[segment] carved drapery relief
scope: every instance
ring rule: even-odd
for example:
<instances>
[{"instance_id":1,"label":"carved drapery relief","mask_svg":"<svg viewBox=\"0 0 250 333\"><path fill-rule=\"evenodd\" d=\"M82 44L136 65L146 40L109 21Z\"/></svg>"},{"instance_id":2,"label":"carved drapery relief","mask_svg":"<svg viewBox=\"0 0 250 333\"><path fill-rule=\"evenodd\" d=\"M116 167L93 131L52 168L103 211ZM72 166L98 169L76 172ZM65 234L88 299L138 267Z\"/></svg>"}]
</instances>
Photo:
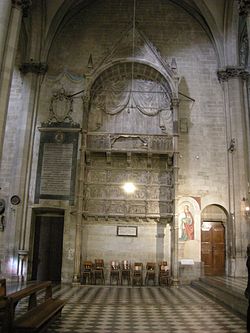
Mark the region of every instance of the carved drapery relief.
<instances>
[{"instance_id":1,"label":"carved drapery relief","mask_svg":"<svg viewBox=\"0 0 250 333\"><path fill-rule=\"evenodd\" d=\"M127 132L132 133L138 132L141 122L145 130L147 122L143 119L148 118L156 118L153 124L151 119L151 124L158 128L158 133L172 134L172 114L169 97L164 90L163 86L158 82L145 79L135 79L127 78L122 80L117 81L114 79L106 80L105 87L100 87L91 100L91 108L89 118L89 130L94 131L98 130L105 131L112 131L123 133ZM115 120L109 117L117 118Z\"/></svg>"}]
</instances>

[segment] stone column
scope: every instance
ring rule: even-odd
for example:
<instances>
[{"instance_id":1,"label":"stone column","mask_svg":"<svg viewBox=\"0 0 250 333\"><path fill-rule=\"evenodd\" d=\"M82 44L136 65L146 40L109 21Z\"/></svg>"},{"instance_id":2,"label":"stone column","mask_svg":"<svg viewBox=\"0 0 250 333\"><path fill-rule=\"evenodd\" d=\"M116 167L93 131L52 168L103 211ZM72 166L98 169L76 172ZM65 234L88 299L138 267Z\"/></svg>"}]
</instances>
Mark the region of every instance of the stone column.
<instances>
[{"instance_id":1,"label":"stone column","mask_svg":"<svg viewBox=\"0 0 250 333\"><path fill-rule=\"evenodd\" d=\"M250 0L238 0L239 6L239 15L241 16L245 16L246 20L246 29L247 34L244 35L244 38L241 45L240 54L240 61L244 66L248 66L250 61L250 6ZM249 106L248 99L249 101L249 96L248 96L250 91L249 80L245 80L244 85L245 108L246 118L246 125L245 123L246 130L248 149L249 152L250 150L250 115ZM248 161L249 165L248 170L248 176L250 180L250 154L248 154ZM250 184L249 186L249 195L250 193Z\"/></svg>"},{"instance_id":2,"label":"stone column","mask_svg":"<svg viewBox=\"0 0 250 333\"><path fill-rule=\"evenodd\" d=\"M4 49L1 69L0 86L0 98L1 102L0 107L0 159L2 155L2 153L4 136L6 121L9 98L11 82L16 55L22 18L23 10L26 10L29 4L29 0L12 0L12 6L9 20L7 36Z\"/></svg>"},{"instance_id":3,"label":"stone column","mask_svg":"<svg viewBox=\"0 0 250 333\"><path fill-rule=\"evenodd\" d=\"M75 245L74 269L73 279L73 283L78 283L80 278L81 268L81 264L82 242L82 222L85 206L85 159L86 148L87 136L87 123L88 105L89 101L86 95L83 100L83 126L81 143L80 152L80 159L78 179L77 205L76 218L76 222Z\"/></svg>"},{"instance_id":4,"label":"stone column","mask_svg":"<svg viewBox=\"0 0 250 333\"><path fill-rule=\"evenodd\" d=\"M3 55L5 46L6 38L8 27L9 20L11 9L11 1L9 0L1 0L0 3L0 70L0 79L1 81L2 67Z\"/></svg>"},{"instance_id":5,"label":"stone column","mask_svg":"<svg viewBox=\"0 0 250 333\"><path fill-rule=\"evenodd\" d=\"M243 67L228 67L218 71L218 77L222 85L224 93L225 115L227 141L228 163L228 180L229 214L227 242L228 270L228 274L232 276L243 276L245 268L245 249L248 243L247 237L249 233L249 229L246 216L243 207L243 198L246 198L248 194L248 153L247 136L245 124L245 104L243 92L244 82L248 76L248 74Z\"/></svg>"},{"instance_id":6,"label":"stone column","mask_svg":"<svg viewBox=\"0 0 250 333\"><path fill-rule=\"evenodd\" d=\"M173 166L173 210L174 214L173 219L171 231L171 248L172 274L173 284L177 284L179 280L178 263L178 214L177 210L178 198L177 199L178 191L178 173L179 169L178 160L179 159L178 144L179 137L178 128L179 100L176 98L172 98L173 122Z\"/></svg>"}]
</instances>

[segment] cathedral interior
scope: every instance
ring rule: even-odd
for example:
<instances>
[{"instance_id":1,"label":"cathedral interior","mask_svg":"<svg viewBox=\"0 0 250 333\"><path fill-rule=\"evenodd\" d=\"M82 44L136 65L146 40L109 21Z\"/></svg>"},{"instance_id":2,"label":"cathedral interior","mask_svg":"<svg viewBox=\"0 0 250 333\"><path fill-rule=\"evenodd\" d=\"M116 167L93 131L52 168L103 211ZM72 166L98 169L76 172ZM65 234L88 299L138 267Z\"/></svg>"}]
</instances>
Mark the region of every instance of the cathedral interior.
<instances>
[{"instance_id":1,"label":"cathedral interior","mask_svg":"<svg viewBox=\"0 0 250 333\"><path fill-rule=\"evenodd\" d=\"M248 278L246 263L250 232L250 149L249 64L250 1L243 0L4 0L0 2L0 258L0 275L9 282L50 281L80 287L83 282L84 263L102 259L104 266L102 280L109 283L111 266L142 264L144 280L148 263L155 263L158 270L165 261L169 274L167 284L179 288L203 277L233 279Z\"/></svg>"}]
</instances>

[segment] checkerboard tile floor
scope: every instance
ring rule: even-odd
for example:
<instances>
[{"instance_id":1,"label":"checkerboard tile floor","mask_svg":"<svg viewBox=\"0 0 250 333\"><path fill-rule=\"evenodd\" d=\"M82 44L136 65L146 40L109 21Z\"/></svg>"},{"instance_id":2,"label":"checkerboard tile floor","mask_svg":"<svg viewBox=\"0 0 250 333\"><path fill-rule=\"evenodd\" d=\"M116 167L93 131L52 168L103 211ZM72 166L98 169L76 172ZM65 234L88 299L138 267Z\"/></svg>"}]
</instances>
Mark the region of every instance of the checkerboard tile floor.
<instances>
[{"instance_id":1,"label":"checkerboard tile floor","mask_svg":"<svg viewBox=\"0 0 250 333\"><path fill-rule=\"evenodd\" d=\"M213 301L195 290L189 286L173 287L169 288L163 287L145 287L87 286L73 287L65 285L61 285L54 288L54 296L69 300L61 313L63 314L48 328L48 333L112 333L119 332L124 333L171 332L175 333L186 332L213 333L232 332L239 333L246 332L246 322Z\"/></svg>"}]
</instances>

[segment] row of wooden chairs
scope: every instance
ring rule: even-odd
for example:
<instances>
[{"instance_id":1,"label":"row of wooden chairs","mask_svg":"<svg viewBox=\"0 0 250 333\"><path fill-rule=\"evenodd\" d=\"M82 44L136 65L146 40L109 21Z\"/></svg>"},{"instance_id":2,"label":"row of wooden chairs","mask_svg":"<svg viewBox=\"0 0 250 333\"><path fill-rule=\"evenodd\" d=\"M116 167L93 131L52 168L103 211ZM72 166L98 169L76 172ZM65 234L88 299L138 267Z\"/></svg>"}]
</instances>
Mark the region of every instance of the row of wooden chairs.
<instances>
[{"instance_id":1,"label":"row of wooden chairs","mask_svg":"<svg viewBox=\"0 0 250 333\"><path fill-rule=\"evenodd\" d=\"M122 285L125 283L128 285L143 285L143 263L137 262L132 265L126 260L121 262L111 261L109 271L110 285L114 283ZM81 284L96 284L100 282L105 285L104 263L104 259L95 259L95 262L89 261L84 261L81 276ZM170 285L170 273L168 265L166 261L158 263L158 275L157 274L157 264L154 262L149 262L146 264L145 285L149 285L151 281L154 286L156 284L157 276L158 276L158 285Z\"/></svg>"}]
</instances>

